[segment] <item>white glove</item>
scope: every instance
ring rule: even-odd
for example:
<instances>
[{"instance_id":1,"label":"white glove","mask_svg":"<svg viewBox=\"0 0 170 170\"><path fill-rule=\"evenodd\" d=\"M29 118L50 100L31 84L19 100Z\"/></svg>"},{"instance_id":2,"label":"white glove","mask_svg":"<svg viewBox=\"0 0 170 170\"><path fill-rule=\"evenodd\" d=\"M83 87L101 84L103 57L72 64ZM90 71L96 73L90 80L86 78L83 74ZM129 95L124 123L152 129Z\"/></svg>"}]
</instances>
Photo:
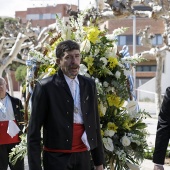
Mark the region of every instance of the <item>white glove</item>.
<instances>
[{"instance_id":1,"label":"white glove","mask_svg":"<svg viewBox=\"0 0 170 170\"><path fill-rule=\"evenodd\" d=\"M13 120L9 120L7 132L12 138L18 134L20 130L16 124Z\"/></svg>"}]
</instances>

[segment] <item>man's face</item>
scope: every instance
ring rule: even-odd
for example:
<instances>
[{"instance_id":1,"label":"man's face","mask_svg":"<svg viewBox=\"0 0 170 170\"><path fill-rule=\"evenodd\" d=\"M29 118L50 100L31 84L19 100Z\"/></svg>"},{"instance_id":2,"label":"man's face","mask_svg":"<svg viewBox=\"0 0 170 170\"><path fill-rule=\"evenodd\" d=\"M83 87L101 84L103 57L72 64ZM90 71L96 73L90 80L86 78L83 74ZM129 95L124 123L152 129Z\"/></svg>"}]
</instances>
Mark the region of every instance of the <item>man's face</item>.
<instances>
[{"instance_id":1,"label":"man's face","mask_svg":"<svg viewBox=\"0 0 170 170\"><path fill-rule=\"evenodd\" d=\"M57 62L57 63L60 67L64 74L70 78L73 79L78 75L80 64L81 59L80 52L79 50L74 50L70 51L64 52L64 56L59 59L58 57Z\"/></svg>"},{"instance_id":2,"label":"man's face","mask_svg":"<svg viewBox=\"0 0 170 170\"><path fill-rule=\"evenodd\" d=\"M6 94L6 82L2 79L0 77L0 98L4 98Z\"/></svg>"}]
</instances>

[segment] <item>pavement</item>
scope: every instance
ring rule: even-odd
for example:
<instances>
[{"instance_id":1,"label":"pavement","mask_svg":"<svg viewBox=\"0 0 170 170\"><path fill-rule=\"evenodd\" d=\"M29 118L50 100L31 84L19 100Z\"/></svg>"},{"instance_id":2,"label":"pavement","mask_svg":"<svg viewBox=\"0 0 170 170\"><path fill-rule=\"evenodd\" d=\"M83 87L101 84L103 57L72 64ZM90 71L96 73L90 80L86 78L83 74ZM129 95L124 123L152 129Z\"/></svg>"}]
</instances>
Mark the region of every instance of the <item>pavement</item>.
<instances>
[{"instance_id":1,"label":"pavement","mask_svg":"<svg viewBox=\"0 0 170 170\"><path fill-rule=\"evenodd\" d=\"M152 147L153 146L154 148L155 142L156 133L158 117L156 115L156 107L155 103L147 102L139 102L139 107L141 110L145 110L145 111L150 113L151 117L152 118L148 118L143 121L147 124L147 130L149 134L148 138L147 136L147 141L148 145ZM140 170L153 170L154 164L152 161L153 160L148 160L146 159L142 162ZM170 165L164 165L164 170L170 170Z\"/></svg>"},{"instance_id":2,"label":"pavement","mask_svg":"<svg viewBox=\"0 0 170 170\"><path fill-rule=\"evenodd\" d=\"M152 118L148 118L143 121L147 124L147 130L149 134L149 136L147 138L147 142L149 146L153 146L154 148L155 140L157 124L157 119L158 121L156 114L156 107L155 103L147 102L139 102L139 107L141 110L145 110L145 111L150 113L151 117ZM152 161L152 160L145 159L140 166L140 170L153 170L154 164ZM28 165L27 156L25 159L25 170L29 170ZM164 165L164 170L170 170L170 165ZM20 97L19 98L20 95L16 92L14 94L16 97L17 95L19 99ZM8 170L10 170L9 168Z\"/></svg>"}]
</instances>

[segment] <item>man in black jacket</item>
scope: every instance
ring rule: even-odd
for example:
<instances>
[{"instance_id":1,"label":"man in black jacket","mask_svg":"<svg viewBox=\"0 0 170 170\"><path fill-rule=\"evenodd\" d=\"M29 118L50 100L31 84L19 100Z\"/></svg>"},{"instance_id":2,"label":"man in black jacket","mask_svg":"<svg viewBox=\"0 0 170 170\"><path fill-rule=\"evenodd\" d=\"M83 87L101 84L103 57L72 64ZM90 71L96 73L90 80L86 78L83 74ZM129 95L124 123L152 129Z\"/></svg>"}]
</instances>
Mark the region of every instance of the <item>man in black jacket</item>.
<instances>
[{"instance_id":1,"label":"man in black jacket","mask_svg":"<svg viewBox=\"0 0 170 170\"><path fill-rule=\"evenodd\" d=\"M158 119L157 131L156 136L155 144L155 148L153 156L153 162L155 163L154 168L154 170L164 170L163 166L164 164L166 153L166 152L168 145L170 137L170 88L169 86L166 90L166 92L163 101L160 111Z\"/></svg>"},{"instance_id":2,"label":"man in black jacket","mask_svg":"<svg viewBox=\"0 0 170 170\"><path fill-rule=\"evenodd\" d=\"M94 80L78 74L81 60L80 52L80 48L78 44L70 40L60 42L56 49L57 64L59 65L59 70L55 75L41 80L37 83L33 92L32 101L32 107L31 116L28 129L28 161L30 170L42 170L41 163L41 127L43 127L43 164L44 170L90 170L90 161L92 157L96 170L103 170L104 157L102 140L100 133L100 124L98 110L96 87Z\"/></svg>"},{"instance_id":3,"label":"man in black jacket","mask_svg":"<svg viewBox=\"0 0 170 170\"><path fill-rule=\"evenodd\" d=\"M23 122L24 115L23 111L23 107L21 102L22 101L17 98L15 98L9 95L6 91L6 82L4 78L0 77L0 170L7 170L9 164L10 169L13 170L24 170L24 160L20 160L19 158L15 165L12 165L9 161L9 152L10 154L12 148L19 144L20 140L19 135L21 132L22 124L21 126L20 122Z\"/></svg>"}]
</instances>

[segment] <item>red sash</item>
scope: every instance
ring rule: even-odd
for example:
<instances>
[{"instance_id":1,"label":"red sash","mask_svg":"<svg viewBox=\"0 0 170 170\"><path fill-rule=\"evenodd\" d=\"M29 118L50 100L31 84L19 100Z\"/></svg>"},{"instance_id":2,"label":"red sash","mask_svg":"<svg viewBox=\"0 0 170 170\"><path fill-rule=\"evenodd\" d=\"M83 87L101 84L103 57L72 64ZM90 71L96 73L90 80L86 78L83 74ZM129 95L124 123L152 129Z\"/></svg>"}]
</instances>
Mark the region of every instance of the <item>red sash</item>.
<instances>
[{"instance_id":1,"label":"red sash","mask_svg":"<svg viewBox=\"0 0 170 170\"><path fill-rule=\"evenodd\" d=\"M0 144L7 144L16 143L20 142L19 135L18 134L12 138L7 132L8 126L8 122L10 121L0 121ZM16 122L15 120L14 122Z\"/></svg>"},{"instance_id":2,"label":"red sash","mask_svg":"<svg viewBox=\"0 0 170 170\"><path fill-rule=\"evenodd\" d=\"M44 146L44 150L46 151L53 152L58 152L69 153L78 152L82 152L87 150L87 148L83 142L82 142L81 138L84 132L84 125L82 124L73 124L73 134L72 149L70 150L65 150L51 149Z\"/></svg>"}]
</instances>

